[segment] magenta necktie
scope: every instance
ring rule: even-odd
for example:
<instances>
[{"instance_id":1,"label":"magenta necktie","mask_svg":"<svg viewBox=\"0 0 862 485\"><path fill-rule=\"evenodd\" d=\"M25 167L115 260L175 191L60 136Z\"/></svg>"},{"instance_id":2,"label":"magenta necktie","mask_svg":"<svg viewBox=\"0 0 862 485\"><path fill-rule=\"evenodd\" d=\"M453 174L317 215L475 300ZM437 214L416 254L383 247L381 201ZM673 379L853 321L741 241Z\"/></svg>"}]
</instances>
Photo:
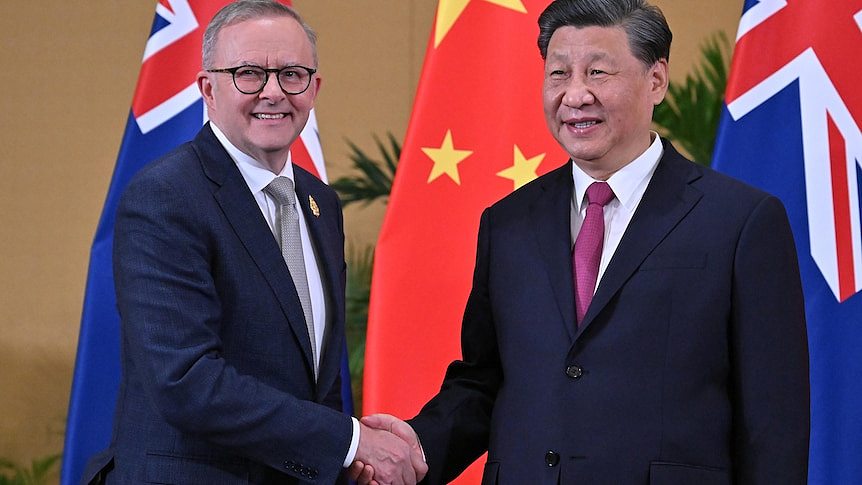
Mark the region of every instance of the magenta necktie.
<instances>
[{"instance_id":1,"label":"magenta necktie","mask_svg":"<svg viewBox=\"0 0 862 485\"><path fill-rule=\"evenodd\" d=\"M573 272L574 276L576 316L578 327L583 320L593 296L596 285L602 252L604 235L604 222L603 207L614 198L614 193L608 184L604 182L594 182L586 189L586 196L588 204L584 220L576 239L573 254Z\"/></svg>"}]
</instances>

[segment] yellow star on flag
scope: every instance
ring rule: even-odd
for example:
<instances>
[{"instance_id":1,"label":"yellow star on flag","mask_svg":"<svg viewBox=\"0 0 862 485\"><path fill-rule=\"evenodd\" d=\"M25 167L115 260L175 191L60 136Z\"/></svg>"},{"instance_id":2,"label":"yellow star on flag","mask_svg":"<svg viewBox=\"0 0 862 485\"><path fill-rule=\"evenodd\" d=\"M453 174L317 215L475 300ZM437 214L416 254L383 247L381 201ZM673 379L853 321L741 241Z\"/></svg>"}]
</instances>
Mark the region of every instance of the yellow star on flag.
<instances>
[{"instance_id":1,"label":"yellow star on flag","mask_svg":"<svg viewBox=\"0 0 862 485\"><path fill-rule=\"evenodd\" d=\"M460 185L460 178L457 165L473 153L472 151L455 149L453 145L451 129L447 131L442 144L439 148L424 147L420 149L435 163L427 181L429 183L444 174L448 175L456 184Z\"/></svg>"},{"instance_id":2,"label":"yellow star on flag","mask_svg":"<svg viewBox=\"0 0 862 485\"><path fill-rule=\"evenodd\" d=\"M443 39L452 27L457 21L467 6L473 0L439 0L435 28L435 37L434 44L436 49L439 46ZM527 13L526 8L521 0L483 0L487 2L522 13Z\"/></svg>"},{"instance_id":3,"label":"yellow star on flag","mask_svg":"<svg viewBox=\"0 0 862 485\"><path fill-rule=\"evenodd\" d=\"M542 153L529 159L525 157L519 147L515 144L514 149L514 165L497 173L498 176L509 179L514 181L514 186L513 190L516 190L527 183L537 178L537 169L546 154Z\"/></svg>"}]
</instances>

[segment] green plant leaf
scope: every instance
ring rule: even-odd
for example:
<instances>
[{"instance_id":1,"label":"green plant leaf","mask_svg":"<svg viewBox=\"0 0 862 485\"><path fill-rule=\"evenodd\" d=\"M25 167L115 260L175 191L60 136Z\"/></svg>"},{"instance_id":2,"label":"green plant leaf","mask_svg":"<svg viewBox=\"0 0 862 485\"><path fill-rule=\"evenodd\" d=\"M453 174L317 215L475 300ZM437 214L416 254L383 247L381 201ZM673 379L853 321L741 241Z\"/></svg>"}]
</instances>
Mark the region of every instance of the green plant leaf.
<instances>
[{"instance_id":1,"label":"green plant leaf","mask_svg":"<svg viewBox=\"0 0 862 485\"><path fill-rule=\"evenodd\" d=\"M373 158L366 153L351 141L347 141L350 151L349 157L357 175L341 177L330 184L339 194L344 207L356 202L367 204L379 198L387 198L391 190L396 168L402 149L392 133L387 134L389 146L385 145L377 136L373 136L374 141L382 160Z\"/></svg>"},{"instance_id":2,"label":"green plant leaf","mask_svg":"<svg viewBox=\"0 0 862 485\"><path fill-rule=\"evenodd\" d=\"M38 459L33 460L31 464L31 469L33 480L33 485L47 483L47 480L53 472L55 464L57 464L61 457L59 453Z\"/></svg>"},{"instance_id":3,"label":"green plant leaf","mask_svg":"<svg viewBox=\"0 0 862 485\"><path fill-rule=\"evenodd\" d=\"M23 473L22 467L8 459L4 458L0 458L0 485L18 485L23 483L22 473Z\"/></svg>"},{"instance_id":4,"label":"green plant leaf","mask_svg":"<svg viewBox=\"0 0 862 485\"><path fill-rule=\"evenodd\" d=\"M719 121L722 110L722 100L726 86L730 52L730 44L724 32L719 31L711 36L701 47L701 61L681 84L670 82L664 102L657 106L654 112L653 120L660 134L675 142L689 153L693 159L699 163L709 166Z\"/></svg>"},{"instance_id":5,"label":"green plant leaf","mask_svg":"<svg viewBox=\"0 0 862 485\"><path fill-rule=\"evenodd\" d=\"M0 458L0 485L46 485L53 474L55 466L62 455L56 454L32 460L29 469L10 460L5 458ZM13 473L10 476L8 472Z\"/></svg>"}]
</instances>

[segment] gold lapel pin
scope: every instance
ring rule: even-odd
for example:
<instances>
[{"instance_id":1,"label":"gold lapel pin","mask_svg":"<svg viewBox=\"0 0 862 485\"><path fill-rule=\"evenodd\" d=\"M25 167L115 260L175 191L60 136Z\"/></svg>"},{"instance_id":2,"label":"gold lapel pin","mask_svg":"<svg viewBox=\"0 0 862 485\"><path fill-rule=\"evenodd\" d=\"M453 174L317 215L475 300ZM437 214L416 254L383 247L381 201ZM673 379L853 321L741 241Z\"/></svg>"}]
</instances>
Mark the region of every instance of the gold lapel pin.
<instances>
[{"instance_id":1,"label":"gold lapel pin","mask_svg":"<svg viewBox=\"0 0 862 485\"><path fill-rule=\"evenodd\" d=\"M314 199L310 194L308 198L309 200L309 205L313 215L316 217L320 217L320 211L319 207Z\"/></svg>"}]
</instances>

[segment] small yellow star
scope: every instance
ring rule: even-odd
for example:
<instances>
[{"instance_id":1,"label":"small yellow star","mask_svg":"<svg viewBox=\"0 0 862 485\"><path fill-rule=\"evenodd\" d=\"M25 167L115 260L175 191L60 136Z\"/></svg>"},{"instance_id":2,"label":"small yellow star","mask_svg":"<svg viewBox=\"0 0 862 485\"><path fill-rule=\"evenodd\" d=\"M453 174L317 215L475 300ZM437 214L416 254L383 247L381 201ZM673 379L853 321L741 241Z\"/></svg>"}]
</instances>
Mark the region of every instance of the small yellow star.
<instances>
[{"instance_id":1,"label":"small yellow star","mask_svg":"<svg viewBox=\"0 0 862 485\"><path fill-rule=\"evenodd\" d=\"M513 166L497 173L498 176L509 179L514 181L514 186L513 190L516 190L527 183L537 178L537 169L546 154L543 153L528 159L524 156L519 147L515 144L514 149L514 161Z\"/></svg>"},{"instance_id":2,"label":"small yellow star","mask_svg":"<svg viewBox=\"0 0 862 485\"><path fill-rule=\"evenodd\" d=\"M464 10L472 0L439 0L435 28L435 38L434 43L436 49L451 28L457 21ZM521 0L484 0L487 2L522 13L527 13L526 8Z\"/></svg>"},{"instance_id":3,"label":"small yellow star","mask_svg":"<svg viewBox=\"0 0 862 485\"><path fill-rule=\"evenodd\" d=\"M460 185L460 178L457 165L473 153L472 151L455 149L453 145L451 130L447 130L442 145L438 148L423 147L422 150L434 163L427 182L430 183L441 175L445 174L449 176L456 184Z\"/></svg>"}]
</instances>

